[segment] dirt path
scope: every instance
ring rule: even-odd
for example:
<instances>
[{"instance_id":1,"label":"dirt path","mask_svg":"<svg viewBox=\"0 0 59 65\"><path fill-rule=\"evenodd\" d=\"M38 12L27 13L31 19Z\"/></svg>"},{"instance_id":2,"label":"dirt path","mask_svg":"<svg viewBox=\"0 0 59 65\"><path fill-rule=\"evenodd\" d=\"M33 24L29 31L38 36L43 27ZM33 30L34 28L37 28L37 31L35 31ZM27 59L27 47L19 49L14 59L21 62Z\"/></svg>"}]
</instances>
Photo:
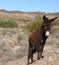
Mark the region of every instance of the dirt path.
<instances>
[{"instance_id":1,"label":"dirt path","mask_svg":"<svg viewBox=\"0 0 59 65\"><path fill-rule=\"evenodd\" d=\"M48 45L50 46L46 45L44 49L43 56L44 54L44 58L39 59L41 60L37 60L36 59L37 54L34 54L34 60L36 60L34 63L30 64L31 65L59 65L59 54L54 52L53 47L54 46ZM13 60L15 61L11 61L4 65L27 65L27 57L22 57L24 58Z\"/></svg>"}]
</instances>

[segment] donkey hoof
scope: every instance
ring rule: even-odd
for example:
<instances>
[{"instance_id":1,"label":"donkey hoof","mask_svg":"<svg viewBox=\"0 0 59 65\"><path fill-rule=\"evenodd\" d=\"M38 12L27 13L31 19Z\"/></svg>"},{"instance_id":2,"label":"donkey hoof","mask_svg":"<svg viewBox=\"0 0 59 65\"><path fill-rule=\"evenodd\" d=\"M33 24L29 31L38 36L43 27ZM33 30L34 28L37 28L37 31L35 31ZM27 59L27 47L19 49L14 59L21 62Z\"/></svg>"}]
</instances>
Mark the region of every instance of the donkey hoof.
<instances>
[{"instance_id":1,"label":"donkey hoof","mask_svg":"<svg viewBox=\"0 0 59 65\"><path fill-rule=\"evenodd\" d=\"M44 56L41 56L41 58L44 58Z\"/></svg>"},{"instance_id":2,"label":"donkey hoof","mask_svg":"<svg viewBox=\"0 0 59 65\"><path fill-rule=\"evenodd\" d=\"M26 64L29 65L29 63Z\"/></svg>"},{"instance_id":3,"label":"donkey hoof","mask_svg":"<svg viewBox=\"0 0 59 65\"><path fill-rule=\"evenodd\" d=\"M37 58L37 60L40 60L40 58Z\"/></svg>"}]
</instances>

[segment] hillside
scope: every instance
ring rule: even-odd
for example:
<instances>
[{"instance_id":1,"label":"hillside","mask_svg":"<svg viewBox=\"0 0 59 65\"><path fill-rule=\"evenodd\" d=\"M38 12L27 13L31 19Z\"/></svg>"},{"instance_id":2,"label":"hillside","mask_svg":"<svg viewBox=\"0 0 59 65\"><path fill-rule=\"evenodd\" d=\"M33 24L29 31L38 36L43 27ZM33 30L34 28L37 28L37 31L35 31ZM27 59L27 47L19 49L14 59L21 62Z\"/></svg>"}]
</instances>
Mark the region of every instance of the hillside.
<instances>
[{"instance_id":1,"label":"hillside","mask_svg":"<svg viewBox=\"0 0 59 65\"><path fill-rule=\"evenodd\" d=\"M13 19L20 20L18 21L26 20L30 21L34 19L36 15L37 16L43 16L41 15L46 14L48 16L59 16L59 12L54 13L50 13L38 12L25 12L19 11L15 10L17 11L12 11L0 10L0 18Z\"/></svg>"},{"instance_id":2,"label":"hillside","mask_svg":"<svg viewBox=\"0 0 59 65\"><path fill-rule=\"evenodd\" d=\"M37 59L36 56L37 54L34 55L34 58L35 62L32 64L29 65L59 65L59 54L56 55L55 51L53 50L53 46L49 45L49 46L46 45L44 49L44 54L43 52L44 58L39 59L41 60L36 60ZM6 65L27 65L27 57L22 57L24 58L14 60L7 63Z\"/></svg>"},{"instance_id":3,"label":"hillside","mask_svg":"<svg viewBox=\"0 0 59 65\"><path fill-rule=\"evenodd\" d=\"M46 46L45 46L43 54L44 56L44 58L41 58L41 59L34 62L34 63L30 65L59 65L59 14L58 12L54 13L50 13L38 12L28 12L16 11L12 11L0 10L0 22L1 20L0 24L0 65L26 65L27 61L28 46L28 38L30 33L26 28L26 26L32 24L34 21L34 25L36 25L35 21L36 22L38 21L40 24L40 21L43 21L41 20L43 15L45 14L48 18L53 18L57 16L58 16L58 19L53 22L55 23L52 23L51 32L51 33L49 37L46 42ZM11 27L12 26L10 25L10 27L6 27L7 26L5 25L14 24L12 21L17 23L18 27ZM38 54L34 54L34 57L36 61L36 56ZM11 22L12 23L7 24L3 22L6 22L7 21L7 22ZM38 18L38 19L35 18L39 17ZM4 26L1 26L3 24Z\"/></svg>"}]
</instances>

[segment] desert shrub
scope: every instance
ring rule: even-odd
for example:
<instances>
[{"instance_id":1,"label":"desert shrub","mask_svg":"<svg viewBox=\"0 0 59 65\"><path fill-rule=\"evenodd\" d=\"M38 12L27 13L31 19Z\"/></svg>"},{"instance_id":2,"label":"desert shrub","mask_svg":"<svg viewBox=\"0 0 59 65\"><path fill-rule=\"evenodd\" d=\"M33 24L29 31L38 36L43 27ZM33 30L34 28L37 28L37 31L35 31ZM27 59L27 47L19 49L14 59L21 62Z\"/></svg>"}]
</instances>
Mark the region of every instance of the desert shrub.
<instances>
[{"instance_id":1,"label":"desert shrub","mask_svg":"<svg viewBox=\"0 0 59 65\"><path fill-rule=\"evenodd\" d=\"M20 42L23 38L22 39L22 35L19 34L17 38L18 43L20 43Z\"/></svg>"},{"instance_id":2,"label":"desert shrub","mask_svg":"<svg viewBox=\"0 0 59 65\"><path fill-rule=\"evenodd\" d=\"M35 21L30 24L27 25L26 29L30 31L31 32L36 29L36 28L41 27L42 22L42 18L40 16L36 16L35 19Z\"/></svg>"},{"instance_id":3,"label":"desert shrub","mask_svg":"<svg viewBox=\"0 0 59 65\"><path fill-rule=\"evenodd\" d=\"M0 27L5 28L14 28L18 27L18 24L13 20L0 20Z\"/></svg>"}]
</instances>

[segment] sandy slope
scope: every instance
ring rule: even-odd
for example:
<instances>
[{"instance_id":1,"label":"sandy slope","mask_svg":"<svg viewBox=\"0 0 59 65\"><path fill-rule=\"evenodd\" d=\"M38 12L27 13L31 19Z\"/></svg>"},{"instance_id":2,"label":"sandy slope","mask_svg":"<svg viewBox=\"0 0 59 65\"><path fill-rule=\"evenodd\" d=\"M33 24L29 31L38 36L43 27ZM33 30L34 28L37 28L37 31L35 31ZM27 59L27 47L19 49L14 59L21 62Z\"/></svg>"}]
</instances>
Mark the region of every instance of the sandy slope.
<instances>
[{"instance_id":1,"label":"sandy slope","mask_svg":"<svg viewBox=\"0 0 59 65\"><path fill-rule=\"evenodd\" d=\"M34 55L34 58L35 62L29 65L59 65L59 54L57 52L56 54L54 50L53 49L54 47L50 45L46 45L44 49L43 56L44 54L44 58L39 59L41 60L36 60L36 56L37 54ZM6 64L4 65L26 65L27 63L27 57L22 57L24 58L14 60L9 62Z\"/></svg>"}]
</instances>

